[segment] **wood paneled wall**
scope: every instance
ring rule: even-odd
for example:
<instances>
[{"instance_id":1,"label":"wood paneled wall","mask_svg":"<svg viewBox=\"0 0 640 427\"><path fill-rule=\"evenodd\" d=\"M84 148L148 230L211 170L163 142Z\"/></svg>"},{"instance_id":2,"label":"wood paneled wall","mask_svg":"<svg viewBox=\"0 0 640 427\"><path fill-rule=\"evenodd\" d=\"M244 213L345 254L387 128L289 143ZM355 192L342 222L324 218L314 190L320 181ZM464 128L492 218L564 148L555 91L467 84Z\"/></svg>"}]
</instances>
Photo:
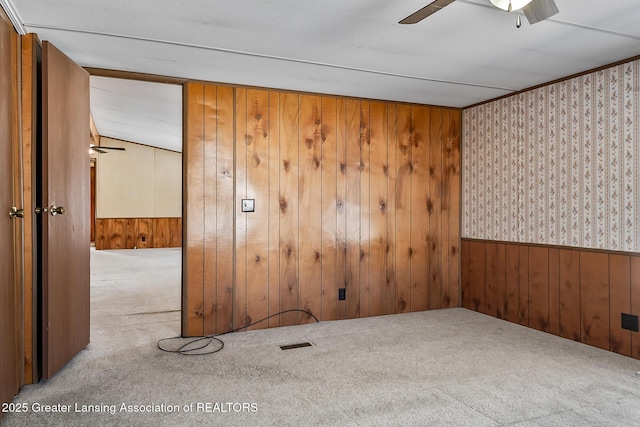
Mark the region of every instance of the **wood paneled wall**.
<instances>
[{"instance_id":1,"label":"wood paneled wall","mask_svg":"<svg viewBox=\"0 0 640 427\"><path fill-rule=\"evenodd\" d=\"M462 244L462 306L476 311L624 355L640 359L640 334L621 328L621 312L640 316L640 255L572 248L472 240L463 239Z\"/></svg>"},{"instance_id":2,"label":"wood paneled wall","mask_svg":"<svg viewBox=\"0 0 640 427\"><path fill-rule=\"evenodd\" d=\"M97 250L106 249L127 249L182 247L182 218L97 218L96 223L96 231L95 246Z\"/></svg>"},{"instance_id":3,"label":"wood paneled wall","mask_svg":"<svg viewBox=\"0 0 640 427\"><path fill-rule=\"evenodd\" d=\"M185 84L184 215L185 221L183 334L190 336L226 332L288 309L306 309L323 321L458 306L459 270L460 110L255 89L225 87L199 83ZM298 324L313 321L307 314L290 313L273 318L257 327ZM241 199L255 199L255 213L241 213ZM338 288L346 288L346 300L338 301Z\"/></svg>"}]
</instances>

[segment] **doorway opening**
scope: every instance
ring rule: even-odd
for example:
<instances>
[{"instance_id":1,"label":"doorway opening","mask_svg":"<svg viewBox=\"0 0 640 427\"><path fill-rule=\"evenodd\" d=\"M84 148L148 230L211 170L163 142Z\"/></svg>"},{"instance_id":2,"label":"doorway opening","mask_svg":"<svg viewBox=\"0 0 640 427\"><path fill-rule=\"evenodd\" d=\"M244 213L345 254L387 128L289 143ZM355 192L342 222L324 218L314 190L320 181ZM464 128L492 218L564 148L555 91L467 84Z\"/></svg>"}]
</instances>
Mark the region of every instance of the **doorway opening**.
<instances>
[{"instance_id":1,"label":"doorway opening","mask_svg":"<svg viewBox=\"0 0 640 427\"><path fill-rule=\"evenodd\" d=\"M109 353L135 345L141 335L158 335L158 339L179 334L181 314L182 229L182 85L92 75L90 81L92 132L90 151L92 174L92 192L91 305L91 344Z\"/></svg>"}]
</instances>

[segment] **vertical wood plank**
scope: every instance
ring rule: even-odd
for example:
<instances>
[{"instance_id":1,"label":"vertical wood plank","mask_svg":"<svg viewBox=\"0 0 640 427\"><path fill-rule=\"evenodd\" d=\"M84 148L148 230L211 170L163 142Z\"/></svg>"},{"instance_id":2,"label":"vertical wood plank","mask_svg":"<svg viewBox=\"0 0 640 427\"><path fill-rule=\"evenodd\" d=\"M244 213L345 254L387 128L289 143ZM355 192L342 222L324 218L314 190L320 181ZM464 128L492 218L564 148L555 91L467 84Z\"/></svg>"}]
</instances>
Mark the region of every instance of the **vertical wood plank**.
<instances>
[{"instance_id":1,"label":"vertical wood plank","mask_svg":"<svg viewBox=\"0 0 640 427\"><path fill-rule=\"evenodd\" d=\"M136 248L138 231L138 218L127 218L125 221L124 231L125 233L125 247L129 249Z\"/></svg>"},{"instance_id":2,"label":"vertical wood plank","mask_svg":"<svg viewBox=\"0 0 640 427\"><path fill-rule=\"evenodd\" d=\"M529 261L528 256L529 246L518 246L519 260L519 300L518 323L524 326L529 326L529 321Z\"/></svg>"},{"instance_id":3,"label":"vertical wood plank","mask_svg":"<svg viewBox=\"0 0 640 427\"><path fill-rule=\"evenodd\" d=\"M449 204L443 200L448 196L442 192L443 178L443 151L448 141L448 113L440 108L430 108L428 151L428 172L429 192L426 202L429 221L429 230L427 239L429 259L429 284L428 309L438 309L442 307L443 284L443 268L442 252L448 245L448 235L444 237L442 223L442 204Z\"/></svg>"},{"instance_id":4,"label":"vertical wood plank","mask_svg":"<svg viewBox=\"0 0 640 427\"><path fill-rule=\"evenodd\" d=\"M138 248L153 248L153 220L150 218L137 218L137 226L138 231L137 236L138 236L137 243Z\"/></svg>"},{"instance_id":5,"label":"vertical wood plank","mask_svg":"<svg viewBox=\"0 0 640 427\"><path fill-rule=\"evenodd\" d=\"M494 243L487 243L486 246L486 304L486 314L497 318L498 292L498 245Z\"/></svg>"},{"instance_id":6,"label":"vertical wood plank","mask_svg":"<svg viewBox=\"0 0 640 427\"><path fill-rule=\"evenodd\" d=\"M299 178L299 210L304 213L299 223L299 275L300 279L299 288L300 308L307 310L317 316L321 315L322 309L322 238L321 234L322 222L322 178L321 159L322 153L321 96L300 95L300 107ZM313 318L305 314L300 314L301 323L313 322Z\"/></svg>"},{"instance_id":7,"label":"vertical wood plank","mask_svg":"<svg viewBox=\"0 0 640 427\"><path fill-rule=\"evenodd\" d=\"M630 297L631 305L631 314L638 316L640 315L640 257L636 256L632 256L630 260L631 262L631 299ZM640 333L632 333L632 348L631 355L633 358L640 359Z\"/></svg>"},{"instance_id":8,"label":"vertical wood plank","mask_svg":"<svg viewBox=\"0 0 640 427\"><path fill-rule=\"evenodd\" d=\"M387 270L386 271L386 303L385 305L387 314L392 314L397 312L397 294L396 290L397 286L396 273L396 207L397 159L398 137L397 125L398 115L397 111L398 107L396 103L387 103L387 145L388 161L386 165L387 175L388 173L387 186L388 195L387 200L387 243L385 249Z\"/></svg>"},{"instance_id":9,"label":"vertical wood plank","mask_svg":"<svg viewBox=\"0 0 640 427\"><path fill-rule=\"evenodd\" d=\"M387 314L387 269L386 250L388 243L387 225L388 201L387 178L388 174L387 135L387 104L382 102L371 102L370 109L369 145L370 149L370 239L370 316Z\"/></svg>"},{"instance_id":10,"label":"vertical wood plank","mask_svg":"<svg viewBox=\"0 0 640 427\"><path fill-rule=\"evenodd\" d=\"M183 336L199 336L203 334L203 271L202 267L204 256L204 182L203 178L204 164L203 142L204 120L204 85L197 83L187 83L184 87L185 122L184 126L185 138L185 145L183 155L185 178L183 185L183 203L185 207L185 245L183 265L183 287Z\"/></svg>"},{"instance_id":11,"label":"vertical wood plank","mask_svg":"<svg viewBox=\"0 0 640 427\"><path fill-rule=\"evenodd\" d=\"M109 249L110 245L109 238L109 224L107 219L98 218L96 221L96 233L95 246L97 250Z\"/></svg>"},{"instance_id":12,"label":"vertical wood plank","mask_svg":"<svg viewBox=\"0 0 640 427\"><path fill-rule=\"evenodd\" d=\"M506 319L506 313L505 309L506 305L506 248L504 244L497 244L496 265L497 269L496 276L496 291L497 295L496 300L496 317L500 319Z\"/></svg>"},{"instance_id":13,"label":"vertical wood plank","mask_svg":"<svg viewBox=\"0 0 640 427\"><path fill-rule=\"evenodd\" d=\"M279 199L280 213L280 306L281 310L297 309L299 305L298 257L298 231L299 221L298 210L299 156L298 152L299 120L299 95L291 93L280 93L280 100L281 111L280 120L280 195ZM288 313L281 316L280 324L284 326L298 324L298 313Z\"/></svg>"},{"instance_id":14,"label":"vertical wood plank","mask_svg":"<svg viewBox=\"0 0 640 427\"><path fill-rule=\"evenodd\" d=\"M411 155L413 134L411 106L406 105L399 105L397 111L397 119L396 174L395 195L396 229L396 249L395 253L396 265L396 313L408 312L411 308L411 270L412 259L411 236L411 203L411 187L412 183L411 172Z\"/></svg>"},{"instance_id":15,"label":"vertical wood plank","mask_svg":"<svg viewBox=\"0 0 640 427\"><path fill-rule=\"evenodd\" d=\"M545 332L549 332L549 257L548 248L544 247L537 247L533 246L528 249L529 260L529 327Z\"/></svg>"},{"instance_id":16,"label":"vertical wood plank","mask_svg":"<svg viewBox=\"0 0 640 427\"><path fill-rule=\"evenodd\" d=\"M440 218L441 230L440 239L441 243L440 252L441 284L441 290L440 307L449 309L452 305L450 290L450 270L449 261L453 256L451 253L449 237L449 210L451 193L452 155L450 132L450 110L444 109L442 113L441 140L441 168L440 203ZM456 260L459 259L456 255Z\"/></svg>"},{"instance_id":17,"label":"vertical wood plank","mask_svg":"<svg viewBox=\"0 0 640 427\"><path fill-rule=\"evenodd\" d=\"M279 178L280 172L280 152L279 148L280 134L279 128L280 106L280 97L278 92L270 91L269 96L268 128L269 198L268 218L269 236L268 250L269 264L268 294L269 302L269 316L275 315L280 312L280 243L279 206L280 184ZM269 327L276 327L280 325L280 316L273 316L268 321Z\"/></svg>"},{"instance_id":18,"label":"vertical wood plank","mask_svg":"<svg viewBox=\"0 0 640 427\"><path fill-rule=\"evenodd\" d=\"M610 311L610 327L609 350L627 356L632 356L632 332L621 328L621 313L631 313L631 257L627 255L609 254Z\"/></svg>"},{"instance_id":19,"label":"vertical wood plank","mask_svg":"<svg viewBox=\"0 0 640 427\"><path fill-rule=\"evenodd\" d=\"M559 293L560 303L559 336L576 341L580 341L581 332L580 307L580 255L578 250L572 250L560 249L559 256Z\"/></svg>"},{"instance_id":20,"label":"vertical wood plank","mask_svg":"<svg viewBox=\"0 0 640 427\"><path fill-rule=\"evenodd\" d=\"M507 244L505 247L505 302L504 311L506 320L514 323L518 323L519 317L519 256L518 246L516 245Z\"/></svg>"},{"instance_id":21,"label":"vertical wood plank","mask_svg":"<svg viewBox=\"0 0 640 427\"><path fill-rule=\"evenodd\" d=\"M152 220L153 226L153 234L152 232L153 246L155 248L164 248L169 247L170 237L169 218L163 218L155 218ZM126 224L123 224L123 232L126 227ZM124 240L123 243L124 246Z\"/></svg>"},{"instance_id":22,"label":"vertical wood plank","mask_svg":"<svg viewBox=\"0 0 640 427\"><path fill-rule=\"evenodd\" d=\"M371 294L370 289L371 277L370 273L371 255L370 217L371 213L370 204L370 176L371 172L370 163L370 102L364 100L360 102L360 136L359 140L360 152L360 246L359 269L359 317L368 317L370 314L370 302Z\"/></svg>"},{"instance_id":23,"label":"vertical wood plank","mask_svg":"<svg viewBox=\"0 0 640 427\"><path fill-rule=\"evenodd\" d=\"M549 332L555 335L559 335L559 315L560 306L559 293L559 249L553 248L549 248Z\"/></svg>"},{"instance_id":24,"label":"vertical wood plank","mask_svg":"<svg viewBox=\"0 0 640 427\"><path fill-rule=\"evenodd\" d=\"M175 218L170 218L170 232L171 236L170 241L170 247L182 247L181 226L181 218L177 217Z\"/></svg>"},{"instance_id":25,"label":"vertical wood plank","mask_svg":"<svg viewBox=\"0 0 640 427\"><path fill-rule=\"evenodd\" d=\"M248 238L247 214L241 211L242 199L247 199L248 179L247 175L248 161L248 147L251 137L248 133L247 128L248 115L247 88L235 88L235 198L234 202L235 226L235 281L233 299L233 328L235 329L247 326L252 323L247 312L247 296Z\"/></svg>"},{"instance_id":26,"label":"vertical wood plank","mask_svg":"<svg viewBox=\"0 0 640 427\"><path fill-rule=\"evenodd\" d=\"M481 313L486 313L486 244L482 242L471 241L469 247L469 260L470 294L471 307L472 309Z\"/></svg>"},{"instance_id":27,"label":"vertical wood plank","mask_svg":"<svg viewBox=\"0 0 640 427\"><path fill-rule=\"evenodd\" d=\"M449 181L449 234L448 238L449 280L448 291L449 295L449 307L458 307L460 284L460 268L461 262L459 258L460 248L460 151L461 110L449 110L449 136L450 150Z\"/></svg>"},{"instance_id":28,"label":"vertical wood plank","mask_svg":"<svg viewBox=\"0 0 640 427\"><path fill-rule=\"evenodd\" d=\"M109 220L110 240L110 249L124 249L125 247L124 223L124 219L120 218L114 218ZM153 234L152 232L148 234ZM153 247L152 245L149 247Z\"/></svg>"},{"instance_id":29,"label":"vertical wood plank","mask_svg":"<svg viewBox=\"0 0 640 427\"><path fill-rule=\"evenodd\" d=\"M337 320L337 306L338 288L342 285L337 276L337 268L338 234L337 230L338 218L337 182L338 164L337 141L337 101L335 97L324 96L321 100L321 129L322 187L321 191L322 203L322 235L321 255L322 285L322 310L321 314L322 320Z\"/></svg>"},{"instance_id":30,"label":"vertical wood plank","mask_svg":"<svg viewBox=\"0 0 640 427\"><path fill-rule=\"evenodd\" d=\"M360 189L361 184L360 179L362 167L360 149L360 102L355 100L347 100L347 138L346 142L347 148L347 198L346 207L347 225L346 229L347 247L346 280L346 318L355 318L360 316L359 286L360 282L360 258L361 254L360 243L360 234L361 230L360 219Z\"/></svg>"},{"instance_id":31,"label":"vertical wood plank","mask_svg":"<svg viewBox=\"0 0 640 427\"><path fill-rule=\"evenodd\" d=\"M269 316L269 197L270 190L269 183L269 93L265 90L247 90L247 122L246 126L247 140L247 198L254 200L255 212L244 214L247 225L247 263L246 267L247 295L247 323L253 323ZM266 328L268 323L262 322L251 328L258 329Z\"/></svg>"},{"instance_id":32,"label":"vertical wood plank","mask_svg":"<svg viewBox=\"0 0 640 427\"><path fill-rule=\"evenodd\" d=\"M580 252L580 280L581 290L580 294L581 314L581 342L609 350L609 259L608 254L584 251Z\"/></svg>"},{"instance_id":33,"label":"vertical wood plank","mask_svg":"<svg viewBox=\"0 0 640 427\"><path fill-rule=\"evenodd\" d=\"M433 112L428 107L414 106L412 110L412 139L410 172L411 180L411 229L410 238L411 268L411 311L419 311L426 310L429 306L429 293L431 256L429 243L430 235L430 216L433 211L433 203L430 197L429 156L429 136L430 116Z\"/></svg>"},{"instance_id":34,"label":"vertical wood plank","mask_svg":"<svg viewBox=\"0 0 640 427\"><path fill-rule=\"evenodd\" d=\"M470 242L464 239L461 243L461 303L463 308L472 309L471 300L470 273L469 265L470 259Z\"/></svg>"},{"instance_id":35,"label":"vertical wood plank","mask_svg":"<svg viewBox=\"0 0 640 427\"><path fill-rule=\"evenodd\" d=\"M337 238L336 265L336 286L339 288L346 288L347 254L347 186L347 154L348 128L347 103L346 99L340 98L336 100L336 151L337 161L336 184L336 230ZM346 318L346 300L339 301L337 303L336 319L342 319Z\"/></svg>"},{"instance_id":36,"label":"vertical wood plank","mask_svg":"<svg viewBox=\"0 0 640 427\"><path fill-rule=\"evenodd\" d=\"M217 120L216 127L217 131L216 140L216 166L217 170L216 179L216 249L217 264L216 277L216 333L223 333L232 329L233 315L233 303L232 299L234 280L233 276L234 262L234 177L234 91L232 87L219 86L217 90L216 113Z\"/></svg>"},{"instance_id":37,"label":"vertical wood plank","mask_svg":"<svg viewBox=\"0 0 640 427\"><path fill-rule=\"evenodd\" d=\"M204 257L203 268L204 272L203 281L203 334L208 335L214 334L217 329L216 321L217 295L217 259L216 242L217 204L217 188L216 183L218 171L216 154L217 148L217 87L213 85L205 85L204 90L204 177Z\"/></svg>"}]
</instances>

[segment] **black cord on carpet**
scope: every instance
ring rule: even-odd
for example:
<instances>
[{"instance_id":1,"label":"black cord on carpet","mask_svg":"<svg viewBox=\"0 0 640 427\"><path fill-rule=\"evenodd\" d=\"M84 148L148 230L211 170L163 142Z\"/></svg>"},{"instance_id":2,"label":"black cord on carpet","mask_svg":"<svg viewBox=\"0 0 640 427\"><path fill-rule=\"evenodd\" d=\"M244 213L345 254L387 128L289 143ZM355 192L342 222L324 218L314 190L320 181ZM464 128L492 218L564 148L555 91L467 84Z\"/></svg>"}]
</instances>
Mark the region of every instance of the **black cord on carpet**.
<instances>
[{"instance_id":1,"label":"black cord on carpet","mask_svg":"<svg viewBox=\"0 0 640 427\"><path fill-rule=\"evenodd\" d=\"M160 339L157 343L158 348L165 352L191 356L206 355L217 353L224 348L224 342L218 337L227 334L239 331L250 327L265 321L273 317L292 312L299 312L304 313L312 317L317 322L319 322L318 318L309 311L301 309L291 309L279 312L259 320L250 324L221 334L209 335L201 337L191 338L184 338L180 336ZM171 349L163 348L161 344L166 341L184 340L186 339L189 341L176 349ZM216 342L220 345L216 349L201 352L197 352L204 349L215 342Z\"/></svg>"}]
</instances>

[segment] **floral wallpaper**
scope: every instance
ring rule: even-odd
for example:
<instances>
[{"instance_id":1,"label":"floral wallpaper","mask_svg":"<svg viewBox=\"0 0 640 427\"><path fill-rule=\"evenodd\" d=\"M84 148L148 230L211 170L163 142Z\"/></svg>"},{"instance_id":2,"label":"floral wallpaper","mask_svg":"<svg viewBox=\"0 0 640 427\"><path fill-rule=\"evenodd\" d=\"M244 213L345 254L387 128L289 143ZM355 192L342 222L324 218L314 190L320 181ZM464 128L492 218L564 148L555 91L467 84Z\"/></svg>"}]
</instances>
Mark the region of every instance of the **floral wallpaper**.
<instances>
[{"instance_id":1,"label":"floral wallpaper","mask_svg":"<svg viewBox=\"0 0 640 427\"><path fill-rule=\"evenodd\" d=\"M462 117L462 237L471 238L640 252L640 151L640 59L464 110Z\"/></svg>"}]
</instances>

